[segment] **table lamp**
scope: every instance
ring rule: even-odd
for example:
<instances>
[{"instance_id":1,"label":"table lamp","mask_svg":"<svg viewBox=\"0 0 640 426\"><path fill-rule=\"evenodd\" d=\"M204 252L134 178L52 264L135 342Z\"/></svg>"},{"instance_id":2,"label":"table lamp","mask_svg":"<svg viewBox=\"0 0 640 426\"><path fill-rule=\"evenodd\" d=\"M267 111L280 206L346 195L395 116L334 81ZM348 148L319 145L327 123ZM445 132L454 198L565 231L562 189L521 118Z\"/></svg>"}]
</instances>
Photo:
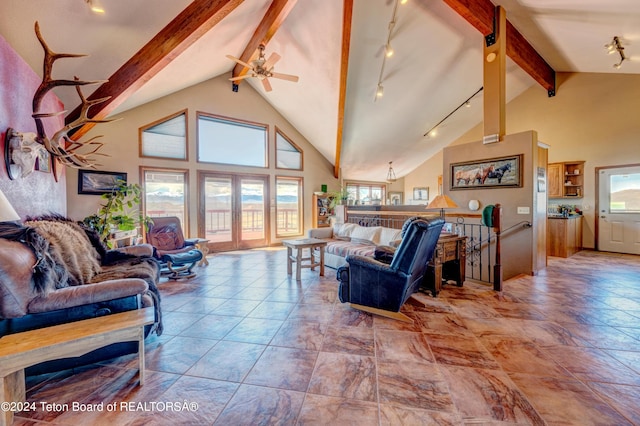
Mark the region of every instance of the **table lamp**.
<instances>
[{"instance_id":1,"label":"table lamp","mask_svg":"<svg viewBox=\"0 0 640 426\"><path fill-rule=\"evenodd\" d=\"M9 222L16 221L20 220L20 216L17 213L1 190L0 191L0 222Z\"/></svg>"},{"instance_id":2,"label":"table lamp","mask_svg":"<svg viewBox=\"0 0 640 426\"><path fill-rule=\"evenodd\" d=\"M445 212L444 209L453 208L457 208L459 207L451 198L444 194L440 194L435 197L428 205L425 210L429 210L440 209L440 215L444 220L445 216Z\"/></svg>"}]
</instances>

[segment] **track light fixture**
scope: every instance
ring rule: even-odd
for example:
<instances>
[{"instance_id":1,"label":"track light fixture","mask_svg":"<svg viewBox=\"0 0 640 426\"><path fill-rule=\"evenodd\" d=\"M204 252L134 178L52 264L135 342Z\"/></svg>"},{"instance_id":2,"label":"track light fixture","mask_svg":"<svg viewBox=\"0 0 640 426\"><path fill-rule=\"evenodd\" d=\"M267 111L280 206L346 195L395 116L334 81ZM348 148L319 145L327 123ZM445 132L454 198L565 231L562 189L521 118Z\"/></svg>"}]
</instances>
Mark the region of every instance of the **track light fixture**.
<instances>
[{"instance_id":1,"label":"track light fixture","mask_svg":"<svg viewBox=\"0 0 640 426\"><path fill-rule=\"evenodd\" d=\"M103 14L106 12L105 11L102 5L99 0L85 0L85 2L89 7L92 12L96 14Z\"/></svg>"},{"instance_id":2,"label":"track light fixture","mask_svg":"<svg viewBox=\"0 0 640 426\"><path fill-rule=\"evenodd\" d=\"M388 32L386 44L384 46L384 54L380 72L377 85L376 93L374 101L378 98L382 96L383 92L382 81L386 60L394 55L394 50L391 44L391 40L392 34L396 24L396 20L397 10L398 4L406 4L408 0L395 0L392 16L391 20L388 25Z\"/></svg>"},{"instance_id":3,"label":"track light fixture","mask_svg":"<svg viewBox=\"0 0 640 426\"><path fill-rule=\"evenodd\" d=\"M471 107L470 101L484 89L481 87L472 95L464 101L435 125L430 129L424 133L423 137L430 137L432 138L436 136L438 127L458 110L463 107L467 107L467 108Z\"/></svg>"},{"instance_id":4,"label":"track light fixture","mask_svg":"<svg viewBox=\"0 0 640 426\"><path fill-rule=\"evenodd\" d=\"M611 42L604 46L607 50L609 54L613 54L618 53L620 57L620 61L612 66L616 69L620 69L621 65L622 65L623 61L627 59L624 53L624 48L622 45L618 36L614 36Z\"/></svg>"}]
</instances>

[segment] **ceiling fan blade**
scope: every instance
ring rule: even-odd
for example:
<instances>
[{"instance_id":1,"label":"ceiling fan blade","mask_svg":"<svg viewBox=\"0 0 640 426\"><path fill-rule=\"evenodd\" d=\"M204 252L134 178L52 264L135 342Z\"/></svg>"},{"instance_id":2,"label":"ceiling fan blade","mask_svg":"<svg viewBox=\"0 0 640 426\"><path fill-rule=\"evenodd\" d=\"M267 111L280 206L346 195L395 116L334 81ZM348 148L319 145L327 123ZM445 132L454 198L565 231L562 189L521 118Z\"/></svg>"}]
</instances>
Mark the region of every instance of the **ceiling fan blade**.
<instances>
[{"instance_id":1,"label":"ceiling fan blade","mask_svg":"<svg viewBox=\"0 0 640 426\"><path fill-rule=\"evenodd\" d=\"M298 82L299 78L300 77L293 75L279 73L273 72L271 74L272 77L290 81L294 82Z\"/></svg>"},{"instance_id":2,"label":"ceiling fan blade","mask_svg":"<svg viewBox=\"0 0 640 426\"><path fill-rule=\"evenodd\" d=\"M267 60L263 65L264 70L269 70L281 59L280 55L274 52L270 56Z\"/></svg>"},{"instance_id":3,"label":"ceiling fan blade","mask_svg":"<svg viewBox=\"0 0 640 426\"><path fill-rule=\"evenodd\" d=\"M265 91L268 92L272 91L272 88L267 78L263 78L262 81Z\"/></svg>"},{"instance_id":4,"label":"ceiling fan blade","mask_svg":"<svg viewBox=\"0 0 640 426\"><path fill-rule=\"evenodd\" d=\"M229 78L229 81L235 81L240 80L254 76L253 75L252 73L248 73L240 76Z\"/></svg>"},{"instance_id":5,"label":"ceiling fan blade","mask_svg":"<svg viewBox=\"0 0 640 426\"><path fill-rule=\"evenodd\" d=\"M226 55L227 58L236 62L250 69L253 69L252 65L249 64L235 57L230 55Z\"/></svg>"}]
</instances>

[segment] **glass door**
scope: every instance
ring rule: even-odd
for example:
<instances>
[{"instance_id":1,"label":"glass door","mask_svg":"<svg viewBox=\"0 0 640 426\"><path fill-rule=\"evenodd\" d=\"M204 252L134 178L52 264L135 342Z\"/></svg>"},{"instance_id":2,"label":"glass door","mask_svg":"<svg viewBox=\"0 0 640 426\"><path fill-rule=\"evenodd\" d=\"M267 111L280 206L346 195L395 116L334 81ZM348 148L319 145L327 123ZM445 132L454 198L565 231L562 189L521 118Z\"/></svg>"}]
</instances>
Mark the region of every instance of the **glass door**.
<instances>
[{"instance_id":1,"label":"glass door","mask_svg":"<svg viewBox=\"0 0 640 426\"><path fill-rule=\"evenodd\" d=\"M204 235L209 241L209 249L216 251L224 251L268 246L268 176L256 176L210 173L204 173L200 174L199 185L200 201L199 218L199 235Z\"/></svg>"},{"instance_id":2,"label":"glass door","mask_svg":"<svg viewBox=\"0 0 640 426\"><path fill-rule=\"evenodd\" d=\"M607 251L632 254L640 254L640 166L630 166L632 167L608 168L599 171L598 250Z\"/></svg>"}]
</instances>

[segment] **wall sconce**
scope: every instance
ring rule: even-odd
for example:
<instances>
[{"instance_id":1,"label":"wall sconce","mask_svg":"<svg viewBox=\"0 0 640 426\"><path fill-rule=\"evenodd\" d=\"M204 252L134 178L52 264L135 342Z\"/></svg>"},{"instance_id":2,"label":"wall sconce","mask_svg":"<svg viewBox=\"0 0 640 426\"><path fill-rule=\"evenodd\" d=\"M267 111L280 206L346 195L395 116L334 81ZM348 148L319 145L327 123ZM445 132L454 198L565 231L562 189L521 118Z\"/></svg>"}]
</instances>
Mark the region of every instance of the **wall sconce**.
<instances>
[{"instance_id":1,"label":"wall sconce","mask_svg":"<svg viewBox=\"0 0 640 426\"><path fill-rule=\"evenodd\" d=\"M604 46L608 51L609 54L613 54L617 52L620 57L620 61L612 66L616 69L620 69L621 65L622 65L623 61L627 59L624 53L624 47L622 46L618 36L614 36L611 42Z\"/></svg>"}]
</instances>

